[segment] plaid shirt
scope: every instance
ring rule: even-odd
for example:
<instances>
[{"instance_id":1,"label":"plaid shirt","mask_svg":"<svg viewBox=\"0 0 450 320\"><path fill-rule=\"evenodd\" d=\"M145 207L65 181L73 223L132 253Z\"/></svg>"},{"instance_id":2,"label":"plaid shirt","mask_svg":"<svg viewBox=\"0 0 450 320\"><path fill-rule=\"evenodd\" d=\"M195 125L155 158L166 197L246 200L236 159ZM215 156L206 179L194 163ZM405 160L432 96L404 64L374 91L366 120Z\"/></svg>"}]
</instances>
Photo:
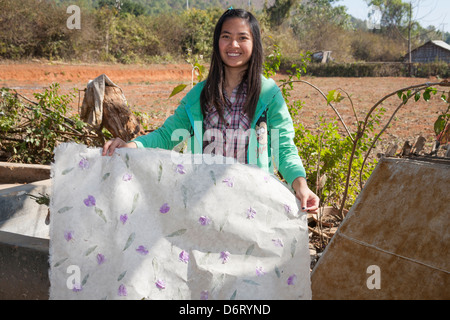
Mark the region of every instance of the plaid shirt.
<instances>
[{"instance_id":1,"label":"plaid shirt","mask_svg":"<svg viewBox=\"0 0 450 320\"><path fill-rule=\"evenodd\" d=\"M244 111L244 106L247 95L247 86L244 82L240 91L239 86L234 89L230 97L225 96L229 104L224 109L224 121L220 118L216 109L210 107L204 119L204 125L205 133L203 147L203 152L208 153L222 155L226 157L233 157L239 162L244 163L248 163L247 155L248 143L247 131L251 125L251 120Z\"/></svg>"}]
</instances>

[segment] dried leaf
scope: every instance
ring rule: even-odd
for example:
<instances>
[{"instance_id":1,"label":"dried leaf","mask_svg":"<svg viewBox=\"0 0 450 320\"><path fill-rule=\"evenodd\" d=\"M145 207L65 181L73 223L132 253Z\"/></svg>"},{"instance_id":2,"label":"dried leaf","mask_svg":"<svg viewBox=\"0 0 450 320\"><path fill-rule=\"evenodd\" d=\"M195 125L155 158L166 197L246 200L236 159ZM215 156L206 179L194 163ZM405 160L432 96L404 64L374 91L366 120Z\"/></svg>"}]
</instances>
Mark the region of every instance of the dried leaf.
<instances>
[{"instance_id":1,"label":"dried leaf","mask_svg":"<svg viewBox=\"0 0 450 320\"><path fill-rule=\"evenodd\" d=\"M138 193L136 194L135 195L133 201L131 213L133 213L135 210L137 206L139 198L139 193Z\"/></svg>"},{"instance_id":2,"label":"dried leaf","mask_svg":"<svg viewBox=\"0 0 450 320\"><path fill-rule=\"evenodd\" d=\"M281 273L278 267L276 265L274 270L278 278L282 277L281 276Z\"/></svg>"},{"instance_id":3,"label":"dried leaf","mask_svg":"<svg viewBox=\"0 0 450 320\"><path fill-rule=\"evenodd\" d=\"M251 255L255 247L255 245L253 244L251 245L250 245L246 251L245 255L247 256Z\"/></svg>"},{"instance_id":4,"label":"dried leaf","mask_svg":"<svg viewBox=\"0 0 450 320\"><path fill-rule=\"evenodd\" d=\"M133 242L135 238L135 233L133 232L129 237L127 241L123 250L124 251L129 248L129 247Z\"/></svg>"},{"instance_id":5,"label":"dried leaf","mask_svg":"<svg viewBox=\"0 0 450 320\"><path fill-rule=\"evenodd\" d=\"M65 259L62 259L55 263L54 266L55 268L58 267L65 262L68 258L63 258Z\"/></svg>"},{"instance_id":6,"label":"dried leaf","mask_svg":"<svg viewBox=\"0 0 450 320\"><path fill-rule=\"evenodd\" d=\"M162 163L160 160L158 170L158 182L162 181L161 180L163 169Z\"/></svg>"},{"instance_id":7,"label":"dried leaf","mask_svg":"<svg viewBox=\"0 0 450 320\"><path fill-rule=\"evenodd\" d=\"M216 179L214 171L210 170L210 173L209 171L212 180L213 180L215 186L216 184Z\"/></svg>"},{"instance_id":8,"label":"dried leaf","mask_svg":"<svg viewBox=\"0 0 450 320\"><path fill-rule=\"evenodd\" d=\"M292 241L291 246L291 256L294 257L296 249L297 242L298 242L296 238L295 237Z\"/></svg>"},{"instance_id":9,"label":"dried leaf","mask_svg":"<svg viewBox=\"0 0 450 320\"><path fill-rule=\"evenodd\" d=\"M67 206L62 208L57 211L59 213L63 213L68 211L72 209L74 207L69 207Z\"/></svg>"},{"instance_id":10,"label":"dried leaf","mask_svg":"<svg viewBox=\"0 0 450 320\"><path fill-rule=\"evenodd\" d=\"M244 279L243 282L253 285L260 286L260 284L252 280L246 279Z\"/></svg>"},{"instance_id":11,"label":"dried leaf","mask_svg":"<svg viewBox=\"0 0 450 320\"><path fill-rule=\"evenodd\" d=\"M71 172L74 168L74 167L66 169L62 172L62 175L65 175Z\"/></svg>"},{"instance_id":12,"label":"dried leaf","mask_svg":"<svg viewBox=\"0 0 450 320\"><path fill-rule=\"evenodd\" d=\"M127 272L128 271L125 271L121 273L118 278L117 281L121 281L125 276Z\"/></svg>"},{"instance_id":13,"label":"dried leaf","mask_svg":"<svg viewBox=\"0 0 450 320\"><path fill-rule=\"evenodd\" d=\"M129 169L129 161L130 159L128 153L126 153L125 158L125 162L128 169Z\"/></svg>"},{"instance_id":14,"label":"dried leaf","mask_svg":"<svg viewBox=\"0 0 450 320\"><path fill-rule=\"evenodd\" d=\"M84 286L86 283L89 277L89 274L87 274L83 279L81 283L81 286Z\"/></svg>"},{"instance_id":15,"label":"dried leaf","mask_svg":"<svg viewBox=\"0 0 450 320\"><path fill-rule=\"evenodd\" d=\"M173 237L182 235L188 230L186 229L180 229L166 236L167 237Z\"/></svg>"},{"instance_id":16,"label":"dried leaf","mask_svg":"<svg viewBox=\"0 0 450 320\"><path fill-rule=\"evenodd\" d=\"M105 215L103 214L103 210L102 210L99 208L95 207L95 211L105 222L106 223L107 221Z\"/></svg>"},{"instance_id":17,"label":"dried leaf","mask_svg":"<svg viewBox=\"0 0 450 320\"><path fill-rule=\"evenodd\" d=\"M97 247L97 245L94 245L96 246L91 247L87 250L86 251L84 255L87 256L91 254Z\"/></svg>"}]
</instances>

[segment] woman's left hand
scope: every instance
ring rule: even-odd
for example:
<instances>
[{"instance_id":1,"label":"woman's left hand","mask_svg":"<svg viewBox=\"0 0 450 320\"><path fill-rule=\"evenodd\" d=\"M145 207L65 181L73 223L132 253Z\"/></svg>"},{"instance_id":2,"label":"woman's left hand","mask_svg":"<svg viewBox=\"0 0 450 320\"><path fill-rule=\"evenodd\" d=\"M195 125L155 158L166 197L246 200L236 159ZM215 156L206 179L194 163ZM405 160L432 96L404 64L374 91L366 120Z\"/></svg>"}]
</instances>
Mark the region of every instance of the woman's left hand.
<instances>
[{"instance_id":1,"label":"woman's left hand","mask_svg":"<svg viewBox=\"0 0 450 320\"><path fill-rule=\"evenodd\" d=\"M305 211L309 213L317 213L319 206L319 202L320 202L319 198L315 193L311 191L307 185L306 179L302 177L297 177L292 184L292 186L298 199L299 199L301 203L302 211Z\"/></svg>"}]
</instances>

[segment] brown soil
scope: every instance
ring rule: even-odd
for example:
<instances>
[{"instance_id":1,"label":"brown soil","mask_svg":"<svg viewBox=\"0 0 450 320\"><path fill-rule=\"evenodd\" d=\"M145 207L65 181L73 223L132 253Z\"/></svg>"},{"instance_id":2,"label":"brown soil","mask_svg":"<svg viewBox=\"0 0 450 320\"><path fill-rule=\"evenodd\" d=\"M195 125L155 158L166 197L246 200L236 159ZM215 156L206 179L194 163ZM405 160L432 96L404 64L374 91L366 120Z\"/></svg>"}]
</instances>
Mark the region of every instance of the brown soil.
<instances>
[{"instance_id":1,"label":"brown soil","mask_svg":"<svg viewBox=\"0 0 450 320\"><path fill-rule=\"evenodd\" d=\"M122 88L132 110L148 113L152 127L158 127L171 114L184 93L168 98L173 88L181 83L187 84L190 89L192 75L190 65L186 64L144 65L93 65L54 63L16 63L2 62L0 66L0 87L8 87L33 100L33 92L41 92L55 81L60 84L62 93L73 92L74 88L82 90L86 87L87 82L102 74L106 74L115 83ZM327 78L305 77L303 79L320 88L325 94L334 89L341 89L350 94L358 116L361 121L369 109L380 99L390 93L411 85L436 81L436 79L387 77L383 78ZM446 110L446 104L439 99L440 94L433 97L430 102L410 102L399 111L384 136L385 140L395 141L401 146L405 140L415 141L418 136L423 135L427 140L429 146L434 139L433 125L439 114ZM299 99L305 102L299 120L309 128L314 128L320 115L335 118L335 114L318 91L305 84L295 83L290 101ZM336 106L349 127L354 128L355 119L348 98ZM387 110L383 118L384 124L401 101L396 95L382 105ZM76 95L72 107L76 113L82 101L84 92ZM274 80L279 80L287 77L279 74Z\"/></svg>"}]
</instances>

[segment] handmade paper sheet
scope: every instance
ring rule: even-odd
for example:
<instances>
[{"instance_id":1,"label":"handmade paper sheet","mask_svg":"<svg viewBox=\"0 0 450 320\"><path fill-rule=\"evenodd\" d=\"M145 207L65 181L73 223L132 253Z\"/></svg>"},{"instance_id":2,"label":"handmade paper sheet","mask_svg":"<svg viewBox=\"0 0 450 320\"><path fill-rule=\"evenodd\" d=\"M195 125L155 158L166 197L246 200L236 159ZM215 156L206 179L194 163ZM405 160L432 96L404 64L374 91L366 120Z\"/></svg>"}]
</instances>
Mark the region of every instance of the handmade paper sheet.
<instances>
[{"instance_id":1,"label":"handmade paper sheet","mask_svg":"<svg viewBox=\"0 0 450 320\"><path fill-rule=\"evenodd\" d=\"M50 299L311 299L307 222L306 215L299 210L299 202L286 185L257 167L240 164L212 163L220 158L204 158L199 161L191 156L158 149L119 149L114 156L101 156L101 149L72 143L59 145L55 150L55 161L52 167L52 183L50 237Z\"/></svg>"}]
</instances>

